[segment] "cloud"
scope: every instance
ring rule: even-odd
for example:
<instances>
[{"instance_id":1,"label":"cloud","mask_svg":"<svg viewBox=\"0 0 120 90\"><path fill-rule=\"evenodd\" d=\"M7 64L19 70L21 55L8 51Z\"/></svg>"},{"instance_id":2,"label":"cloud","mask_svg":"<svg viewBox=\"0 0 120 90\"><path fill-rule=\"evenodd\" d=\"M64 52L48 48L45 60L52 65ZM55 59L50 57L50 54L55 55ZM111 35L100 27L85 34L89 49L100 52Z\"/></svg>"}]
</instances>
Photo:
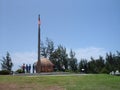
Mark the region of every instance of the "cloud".
<instances>
[{"instance_id":1,"label":"cloud","mask_svg":"<svg viewBox=\"0 0 120 90\"><path fill-rule=\"evenodd\" d=\"M75 49L76 54L76 58L79 60L82 59L86 59L90 60L91 56L96 59L100 57L98 56L102 56L105 57L107 51L103 48L91 47L86 47L88 48L83 48Z\"/></svg>"}]
</instances>

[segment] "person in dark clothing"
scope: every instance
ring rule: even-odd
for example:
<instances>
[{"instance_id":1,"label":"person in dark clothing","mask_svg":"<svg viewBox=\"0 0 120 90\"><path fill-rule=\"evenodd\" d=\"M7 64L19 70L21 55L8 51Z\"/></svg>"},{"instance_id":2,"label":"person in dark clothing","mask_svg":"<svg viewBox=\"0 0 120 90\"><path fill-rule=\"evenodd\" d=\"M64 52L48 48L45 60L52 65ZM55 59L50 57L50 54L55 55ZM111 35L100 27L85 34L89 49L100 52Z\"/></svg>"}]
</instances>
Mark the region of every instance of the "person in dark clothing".
<instances>
[{"instance_id":1,"label":"person in dark clothing","mask_svg":"<svg viewBox=\"0 0 120 90\"><path fill-rule=\"evenodd\" d=\"M28 71L29 69L29 74L31 70L31 64L29 64Z\"/></svg>"},{"instance_id":2,"label":"person in dark clothing","mask_svg":"<svg viewBox=\"0 0 120 90\"><path fill-rule=\"evenodd\" d=\"M25 73L25 68L26 68L24 63L22 66L23 73Z\"/></svg>"},{"instance_id":3,"label":"person in dark clothing","mask_svg":"<svg viewBox=\"0 0 120 90\"><path fill-rule=\"evenodd\" d=\"M33 67L33 73L35 73L36 69L36 64L34 62Z\"/></svg>"},{"instance_id":4,"label":"person in dark clothing","mask_svg":"<svg viewBox=\"0 0 120 90\"><path fill-rule=\"evenodd\" d=\"M29 71L29 68L27 64L26 65L26 73L30 72Z\"/></svg>"},{"instance_id":5,"label":"person in dark clothing","mask_svg":"<svg viewBox=\"0 0 120 90\"><path fill-rule=\"evenodd\" d=\"M34 65L33 63L33 74L35 69Z\"/></svg>"}]
</instances>

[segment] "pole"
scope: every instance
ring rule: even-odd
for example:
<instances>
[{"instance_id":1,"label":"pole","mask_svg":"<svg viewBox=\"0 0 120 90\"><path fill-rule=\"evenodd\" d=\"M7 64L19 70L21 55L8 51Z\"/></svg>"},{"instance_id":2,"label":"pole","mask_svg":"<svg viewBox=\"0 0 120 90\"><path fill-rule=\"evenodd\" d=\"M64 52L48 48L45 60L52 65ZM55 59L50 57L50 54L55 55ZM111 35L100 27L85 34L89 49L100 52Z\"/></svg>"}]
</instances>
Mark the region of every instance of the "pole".
<instances>
[{"instance_id":1,"label":"pole","mask_svg":"<svg viewBox=\"0 0 120 90\"><path fill-rule=\"evenodd\" d=\"M41 66L40 53L40 15L38 15L38 56L37 69L37 73L40 73L41 71Z\"/></svg>"}]
</instances>

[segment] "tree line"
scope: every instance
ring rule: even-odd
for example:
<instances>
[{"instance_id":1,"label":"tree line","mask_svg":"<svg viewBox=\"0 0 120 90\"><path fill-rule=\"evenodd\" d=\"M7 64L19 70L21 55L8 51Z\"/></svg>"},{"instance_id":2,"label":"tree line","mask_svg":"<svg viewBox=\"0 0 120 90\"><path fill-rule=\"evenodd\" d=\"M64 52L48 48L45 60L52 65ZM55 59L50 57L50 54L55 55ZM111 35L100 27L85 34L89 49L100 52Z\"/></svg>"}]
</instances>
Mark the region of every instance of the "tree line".
<instances>
[{"instance_id":1,"label":"tree line","mask_svg":"<svg viewBox=\"0 0 120 90\"><path fill-rule=\"evenodd\" d=\"M75 56L76 55L74 51L73 52L72 48L68 54L67 51L65 47L61 45L58 45L56 49L53 41L47 38L46 37L46 41L41 43L41 57L48 58L54 65L54 71L60 71L73 72L90 73L111 73L109 72L119 70L120 72L120 52L118 51L116 51L116 54L110 53L112 52L106 53L105 59L101 56L100 55L98 59L94 59L92 56L90 60L85 59L81 59L79 63L78 60ZM13 64L9 53L7 51L6 57L3 57L3 59L1 59L1 67L2 65L1 69L4 70L12 71Z\"/></svg>"},{"instance_id":2,"label":"tree line","mask_svg":"<svg viewBox=\"0 0 120 90\"><path fill-rule=\"evenodd\" d=\"M54 69L60 71L69 71L76 72L93 73L111 73L109 72L119 70L120 72L120 52L118 51L115 52L118 54L114 54L110 52L108 54L107 52L105 58L102 57L104 56L99 56L99 58L98 59L94 59L92 56L90 60L85 59L81 59L79 63L78 60L75 56L75 52L71 49L69 53L67 53L66 48L64 46L60 45L57 46L57 48L55 48L54 43L53 41L47 38L46 41L41 43L41 56L49 59L54 65Z\"/></svg>"},{"instance_id":3,"label":"tree line","mask_svg":"<svg viewBox=\"0 0 120 90\"><path fill-rule=\"evenodd\" d=\"M80 69L80 72L83 67L85 69L85 73L111 73L109 72L114 71L115 73L116 70L120 71L120 52L117 51L117 54L112 54L111 52L107 53L106 54L105 58L104 58L101 56L100 55L98 59L94 59L92 56L90 61L89 61L85 59L82 59L79 63L79 71Z\"/></svg>"}]
</instances>

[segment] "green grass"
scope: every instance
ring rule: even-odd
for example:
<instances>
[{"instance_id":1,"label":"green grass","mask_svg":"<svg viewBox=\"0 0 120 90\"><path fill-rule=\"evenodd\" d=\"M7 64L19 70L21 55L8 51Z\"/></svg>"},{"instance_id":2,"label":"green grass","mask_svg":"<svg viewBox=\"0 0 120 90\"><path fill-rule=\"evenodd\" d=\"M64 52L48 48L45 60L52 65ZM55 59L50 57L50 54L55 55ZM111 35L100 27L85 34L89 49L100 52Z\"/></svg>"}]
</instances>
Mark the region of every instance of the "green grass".
<instances>
[{"instance_id":1,"label":"green grass","mask_svg":"<svg viewBox=\"0 0 120 90\"><path fill-rule=\"evenodd\" d=\"M98 75L88 75L72 76L39 76L35 77L19 76L0 76L0 90L120 90L120 78L119 76L115 76L100 74L96 74ZM5 85L8 85L6 86L10 88L8 89L6 89Z\"/></svg>"}]
</instances>

